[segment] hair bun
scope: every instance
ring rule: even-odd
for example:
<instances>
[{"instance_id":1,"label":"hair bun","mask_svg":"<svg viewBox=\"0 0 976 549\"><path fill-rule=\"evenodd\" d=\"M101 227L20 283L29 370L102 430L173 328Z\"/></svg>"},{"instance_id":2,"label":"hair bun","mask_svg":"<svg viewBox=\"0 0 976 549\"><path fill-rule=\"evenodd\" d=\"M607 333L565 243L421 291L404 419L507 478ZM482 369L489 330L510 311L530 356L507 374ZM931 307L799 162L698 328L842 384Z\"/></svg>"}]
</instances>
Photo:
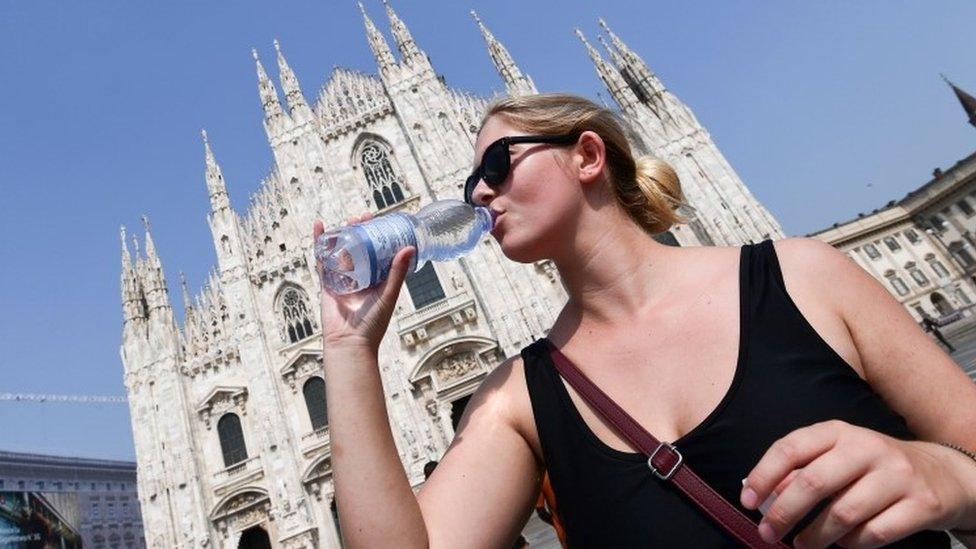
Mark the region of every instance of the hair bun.
<instances>
[{"instance_id":1,"label":"hair bun","mask_svg":"<svg viewBox=\"0 0 976 549\"><path fill-rule=\"evenodd\" d=\"M636 165L635 182L643 195L645 202L642 213L645 219L643 225L653 234L664 232L676 224L687 222L684 218L677 213L677 209L684 203L684 197L677 173L670 164L660 159L650 156L644 156L635 160Z\"/></svg>"}]
</instances>

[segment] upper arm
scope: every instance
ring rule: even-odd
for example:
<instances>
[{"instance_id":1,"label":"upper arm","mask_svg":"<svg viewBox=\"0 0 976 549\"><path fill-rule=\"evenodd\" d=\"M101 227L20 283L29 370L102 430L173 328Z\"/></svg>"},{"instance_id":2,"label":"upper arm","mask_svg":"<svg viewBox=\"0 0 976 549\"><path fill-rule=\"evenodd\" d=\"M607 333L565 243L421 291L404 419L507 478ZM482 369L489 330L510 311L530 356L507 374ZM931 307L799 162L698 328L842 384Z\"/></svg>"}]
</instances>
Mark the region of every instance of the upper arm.
<instances>
[{"instance_id":1,"label":"upper arm","mask_svg":"<svg viewBox=\"0 0 976 549\"><path fill-rule=\"evenodd\" d=\"M895 411L904 417L914 433L922 439L948 441L976 449L976 430L971 429L976 422L976 386L953 360L921 328L905 308L872 276L841 252L826 243L813 239L788 239L777 243L777 249L782 250L781 263L790 263L794 282L810 295L817 295L823 300L820 309L834 314L843 321L855 349L865 379Z\"/></svg>"},{"instance_id":2,"label":"upper arm","mask_svg":"<svg viewBox=\"0 0 976 549\"><path fill-rule=\"evenodd\" d=\"M532 449L517 428L515 414L519 413L518 390L526 392L520 356L508 360L491 372L473 395L466 407L453 441L430 477L417 495L431 547L494 547L511 546L527 520L539 493L539 467Z\"/></svg>"}]
</instances>

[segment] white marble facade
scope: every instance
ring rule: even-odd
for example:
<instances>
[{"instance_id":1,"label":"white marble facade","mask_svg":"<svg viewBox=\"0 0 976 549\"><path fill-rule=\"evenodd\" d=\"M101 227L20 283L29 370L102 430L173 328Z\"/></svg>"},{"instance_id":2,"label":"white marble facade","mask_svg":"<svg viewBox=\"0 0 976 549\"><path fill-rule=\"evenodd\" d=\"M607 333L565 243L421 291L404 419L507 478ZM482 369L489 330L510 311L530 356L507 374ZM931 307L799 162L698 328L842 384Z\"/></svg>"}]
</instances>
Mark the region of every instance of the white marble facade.
<instances>
[{"instance_id":1,"label":"white marble facade","mask_svg":"<svg viewBox=\"0 0 976 549\"><path fill-rule=\"evenodd\" d=\"M309 233L315 217L332 226L363 212L415 211L433 199L461 197L461 184L469 172L476 130L486 99L448 88L390 5L385 6L395 50L363 10L367 38L378 65L377 76L335 68L313 102L307 102L276 41L281 96L255 53L266 132L276 163L243 215L233 211L214 151L204 133L207 187L212 207L208 220L219 261L201 292L191 298L183 282L184 319L175 319L160 259L147 226L143 241L123 239L121 283L124 319L122 353L138 463L139 496L149 548L237 547L241 536L260 526L275 547L340 547L333 503L328 425L306 406L306 394L314 401L322 367L316 279ZM476 250L460 260L436 264L411 278L416 283L404 291L379 356L391 423L405 470L415 487L423 483L422 465L441 456L452 438L457 408L492 368L547 332L566 296L552 262L518 264L506 259L492 238L486 236ZM609 35L608 62L588 43L584 44L609 92L633 127L634 146L675 163L689 197L695 221L661 237L672 243L734 245L783 236L779 225L745 187L688 108L663 86L642 60L603 25ZM515 64L507 51L478 20L492 59L510 94L536 93L535 84Z\"/></svg>"}]
</instances>

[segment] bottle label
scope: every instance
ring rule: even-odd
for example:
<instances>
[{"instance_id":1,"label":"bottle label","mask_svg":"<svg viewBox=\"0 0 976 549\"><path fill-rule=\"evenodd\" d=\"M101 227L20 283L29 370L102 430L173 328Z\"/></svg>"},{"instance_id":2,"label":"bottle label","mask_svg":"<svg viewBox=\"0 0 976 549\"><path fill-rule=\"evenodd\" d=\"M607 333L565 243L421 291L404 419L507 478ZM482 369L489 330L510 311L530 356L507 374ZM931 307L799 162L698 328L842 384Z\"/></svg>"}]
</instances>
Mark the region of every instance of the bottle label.
<instances>
[{"instance_id":1,"label":"bottle label","mask_svg":"<svg viewBox=\"0 0 976 549\"><path fill-rule=\"evenodd\" d=\"M392 265L392 259L401 248L408 246L416 246L416 237L413 225L407 215L402 213L396 213L383 216L353 227L361 235L367 249L370 265L370 286L386 279Z\"/></svg>"}]
</instances>

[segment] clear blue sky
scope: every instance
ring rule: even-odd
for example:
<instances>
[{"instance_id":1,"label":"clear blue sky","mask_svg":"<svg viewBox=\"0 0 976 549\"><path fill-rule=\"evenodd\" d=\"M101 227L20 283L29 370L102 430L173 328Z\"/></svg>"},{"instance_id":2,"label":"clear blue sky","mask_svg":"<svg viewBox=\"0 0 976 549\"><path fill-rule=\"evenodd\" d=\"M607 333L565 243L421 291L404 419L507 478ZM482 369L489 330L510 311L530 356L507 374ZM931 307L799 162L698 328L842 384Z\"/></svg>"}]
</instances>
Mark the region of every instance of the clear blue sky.
<instances>
[{"instance_id":1,"label":"clear blue sky","mask_svg":"<svg viewBox=\"0 0 976 549\"><path fill-rule=\"evenodd\" d=\"M358 9L353 1L219 2L3 2L0 6L0 110L0 171L0 392L122 394L118 225L125 224L141 234L139 215L148 213L174 298L179 302L178 271L182 269L196 292L215 258L205 217L208 210L200 129L207 128L239 212L273 162L264 134L250 47L256 47L276 78L272 39L278 38L308 97L313 98L333 65L375 72ZM395 0L393 4L450 85L485 95L503 89L467 10L474 8L543 91L566 90L594 97L603 89L572 29L578 25L594 40L599 15L643 57L675 93L693 108L744 181L792 235L802 235L880 206L928 180L933 168L949 166L974 151L976 135L939 73L976 93L976 52L971 37L976 8L971 2L654 2L514 1L423 2ZM118 405L89 405L0 403L0 449L126 459L134 458L127 407ZM367 8L385 31L385 16L378 0L366 0Z\"/></svg>"}]
</instances>

